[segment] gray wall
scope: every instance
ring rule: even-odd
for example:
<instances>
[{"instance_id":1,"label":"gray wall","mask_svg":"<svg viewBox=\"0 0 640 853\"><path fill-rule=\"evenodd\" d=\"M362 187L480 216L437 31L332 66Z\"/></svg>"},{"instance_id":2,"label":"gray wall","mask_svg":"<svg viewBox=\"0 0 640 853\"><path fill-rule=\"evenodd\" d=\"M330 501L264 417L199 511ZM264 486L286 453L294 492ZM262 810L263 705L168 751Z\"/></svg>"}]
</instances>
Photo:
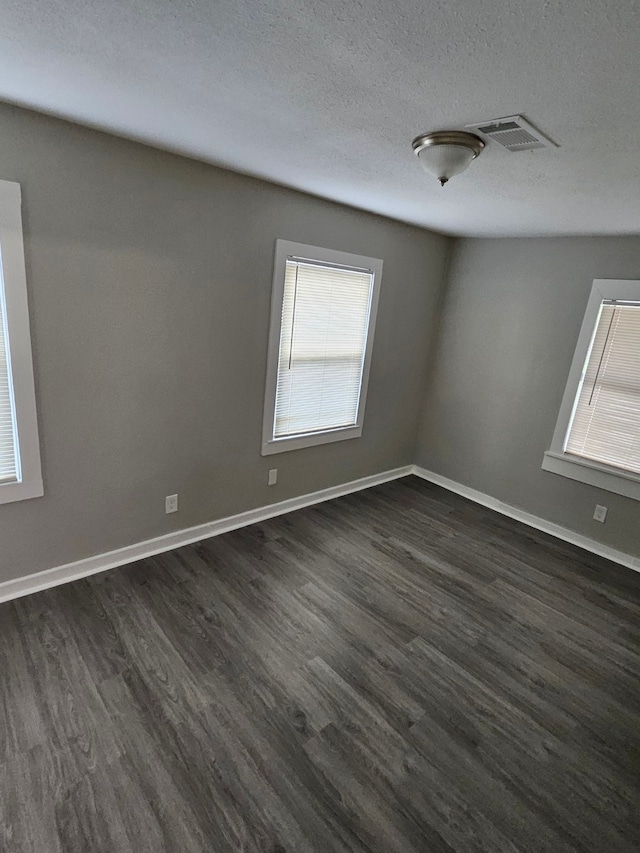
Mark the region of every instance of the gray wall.
<instances>
[{"instance_id":1,"label":"gray wall","mask_svg":"<svg viewBox=\"0 0 640 853\"><path fill-rule=\"evenodd\" d=\"M427 391L416 456L419 465L634 556L640 556L640 506L635 501L540 470L542 458L550 443L593 278L640 278L640 237L618 238L472 239L458 241L452 257L439 338ZM604 525L591 520L596 502L607 506L610 512Z\"/></svg>"},{"instance_id":2,"label":"gray wall","mask_svg":"<svg viewBox=\"0 0 640 853\"><path fill-rule=\"evenodd\" d=\"M427 358L449 242L446 238L10 106L0 106L0 178L22 183L26 255L45 488L44 498L0 506L0 582L186 527L413 462ZM278 237L383 258L384 270L363 438L263 458L259 455L274 241ZM176 492L180 495L180 513L165 517L164 496ZM279 485L267 488L267 469L279 467Z\"/></svg>"}]
</instances>

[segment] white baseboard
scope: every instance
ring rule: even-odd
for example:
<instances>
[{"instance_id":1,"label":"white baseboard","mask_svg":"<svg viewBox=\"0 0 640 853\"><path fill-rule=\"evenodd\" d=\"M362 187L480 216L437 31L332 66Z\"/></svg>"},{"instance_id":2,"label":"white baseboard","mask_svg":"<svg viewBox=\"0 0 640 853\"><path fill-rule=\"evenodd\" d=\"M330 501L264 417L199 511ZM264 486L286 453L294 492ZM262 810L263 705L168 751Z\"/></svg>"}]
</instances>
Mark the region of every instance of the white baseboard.
<instances>
[{"instance_id":1,"label":"white baseboard","mask_svg":"<svg viewBox=\"0 0 640 853\"><path fill-rule=\"evenodd\" d=\"M636 571L640 571L640 559L597 542L568 529L552 523L518 508L502 502L486 494L418 466L409 465L367 477L189 528L177 531L115 550L29 575L0 583L0 602L6 601L50 588L117 567L299 509L377 485L412 474L449 490L504 515Z\"/></svg>"},{"instance_id":2,"label":"white baseboard","mask_svg":"<svg viewBox=\"0 0 640 853\"><path fill-rule=\"evenodd\" d=\"M597 542L582 535L513 506L502 502L486 494L418 466L413 466L412 473L419 477L449 490L497 512L593 553L636 571L640 571L640 559Z\"/></svg>"},{"instance_id":3,"label":"white baseboard","mask_svg":"<svg viewBox=\"0 0 640 853\"><path fill-rule=\"evenodd\" d=\"M296 510L406 476L413 472L413 466L409 465L331 487L200 525L170 533L142 542L19 578L0 583L0 602L7 601L127 564L142 559Z\"/></svg>"}]
</instances>

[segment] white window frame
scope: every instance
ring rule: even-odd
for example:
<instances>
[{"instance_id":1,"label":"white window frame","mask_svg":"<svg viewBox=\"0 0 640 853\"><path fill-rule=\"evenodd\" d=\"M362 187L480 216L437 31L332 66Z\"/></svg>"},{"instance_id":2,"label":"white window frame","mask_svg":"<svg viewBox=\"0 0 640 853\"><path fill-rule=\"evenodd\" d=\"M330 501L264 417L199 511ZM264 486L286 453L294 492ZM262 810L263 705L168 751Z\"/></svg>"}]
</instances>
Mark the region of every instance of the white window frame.
<instances>
[{"instance_id":1,"label":"white window frame","mask_svg":"<svg viewBox=\"0 0 640 853\"><path fill-rule=\"evenodd\" d=\"M616 280L596 279L593 283L565 390L550 448L544 455L542 468L547 471L635 499L640 501L640 475L604 464L565 453L564 449L584 369L592 344L603 300L640 301L640 280Z\"/></svg>"},{"instance_id":2,"label":"white window frame","mask_svg":"<svg viewBox=\"0 0 640 853\"><path fill-rule=\"evenodd\" d=\"M9 383L13 398L16 445L17 480L0 485L0 504L42 496L43 489L32 358L21 211L21 189L18 183L0 180L0 297L3 301L8 347Z\"/></svg>"},{"instance_id":3,"label":"white window frame","mask_svg":"<svg viewBox=\"0 0 640 853\"><path fill-rule=\"evenodd\" d=\"M382 260L280 239L276 243L273 280L263 423L262 456L358 437L362 435L375 328L383 264ZM374 276L358 410L355 425L279 438L274 437L275 410L283 299L284 295L286 262L289 257L306 258L317 262L371 270Z\"/></svg>"}]
</instances>

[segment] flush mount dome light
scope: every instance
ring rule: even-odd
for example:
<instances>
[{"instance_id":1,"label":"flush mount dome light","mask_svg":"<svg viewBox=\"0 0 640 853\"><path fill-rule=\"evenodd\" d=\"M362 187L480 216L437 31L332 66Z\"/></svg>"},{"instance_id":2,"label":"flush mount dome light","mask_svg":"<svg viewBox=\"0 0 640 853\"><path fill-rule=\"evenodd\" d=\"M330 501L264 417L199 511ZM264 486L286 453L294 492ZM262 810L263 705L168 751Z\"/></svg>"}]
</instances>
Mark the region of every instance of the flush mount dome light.
<instances>
[{"instance_id":1,"label":"flush mount dome light","mask_svg":"<svg viewBox=\"0 0 640 853\"><path fill-rule=\"evenodd\" d=\"M425 170L436 177L442 186L453 176L464 171L477 156L481 153L485 146L484 140L474 134L463 131L439 131L421 135L413 139L412 146L421 163Z\"/></svg>"}]
</instances>

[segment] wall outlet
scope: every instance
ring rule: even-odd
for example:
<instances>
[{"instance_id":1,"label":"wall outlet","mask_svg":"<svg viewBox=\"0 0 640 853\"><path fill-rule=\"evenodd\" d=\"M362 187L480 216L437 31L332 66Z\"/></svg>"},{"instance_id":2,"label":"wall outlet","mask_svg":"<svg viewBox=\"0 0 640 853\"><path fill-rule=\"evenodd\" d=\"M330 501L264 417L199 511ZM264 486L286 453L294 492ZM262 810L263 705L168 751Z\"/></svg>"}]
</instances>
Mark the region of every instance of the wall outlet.
<instances>
[{"instance_id":1,"label":"wall outlet","mask_svg":"<svg viewBox=\"0 0 640 853\"><path fill-rule=\"evenodd\" d=\"M607 511L607 507L599 505L596 505L593 517L596 521L603 523L606 521Z\"/></svg>"},{"instance_id":2,"label":"wall outlet","mask_svg":"<svg viewBox=\"0 0 640 853\"><path fill-rule=\"evenodd\" d=\"M277 482L278 472L278 468L274 469L270 469L268 473L268 485L271 486L275 485Z\"/></svg>"},{"instance_id":3,"label":"wall outlet","mask_svg":"<svg viewBox=\"0 0 640 853\"><path fill-rule=\"evenodd\" d=\"M175 495L166 496L165 501L165 510L166 514L174 513L178 511L178 494L173 494Z\"/></svg>"}]
</instances>

